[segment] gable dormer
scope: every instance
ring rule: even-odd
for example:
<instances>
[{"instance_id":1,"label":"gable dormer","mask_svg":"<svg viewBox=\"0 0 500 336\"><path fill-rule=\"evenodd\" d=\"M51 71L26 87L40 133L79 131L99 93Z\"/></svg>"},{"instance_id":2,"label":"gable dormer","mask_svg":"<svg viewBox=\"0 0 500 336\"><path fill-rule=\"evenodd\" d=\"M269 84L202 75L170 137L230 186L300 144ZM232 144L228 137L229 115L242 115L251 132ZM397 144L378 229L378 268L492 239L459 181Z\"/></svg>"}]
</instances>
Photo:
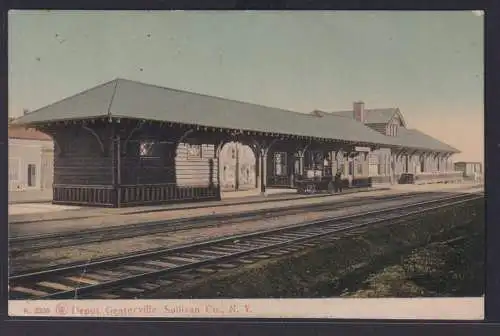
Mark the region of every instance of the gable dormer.
<instances>
[{"instance_id":1,"label":"gable dormer","mask_svg":"<svg viewBox=\"0 0 500 336\"><path fill-rule=\"evenodd\" d=\"M396 109L394 113L387 123L385 131L386 136L396 136L398 135L398 131L400 127L405 127L406 125L399 109Z\"/></svg>"},{"instance_id":2,"label":"gable dormer","mask_svg":"<svg viewBox=\"0 0 500 336\"><path fill-rule=\"evenodd\" d=\"M328 112L328 114L345 117L352 118L359 122L363 122L366 126L382 134L389 136L397 136L399 132L400 127L406 128L406 123L403 116L398 108L382 108L366 109L363 102L354 102L353 106L353 110L348 111ZM319 116L318 111L314 111L311 113Z\"/></svg>"}]
</instances>

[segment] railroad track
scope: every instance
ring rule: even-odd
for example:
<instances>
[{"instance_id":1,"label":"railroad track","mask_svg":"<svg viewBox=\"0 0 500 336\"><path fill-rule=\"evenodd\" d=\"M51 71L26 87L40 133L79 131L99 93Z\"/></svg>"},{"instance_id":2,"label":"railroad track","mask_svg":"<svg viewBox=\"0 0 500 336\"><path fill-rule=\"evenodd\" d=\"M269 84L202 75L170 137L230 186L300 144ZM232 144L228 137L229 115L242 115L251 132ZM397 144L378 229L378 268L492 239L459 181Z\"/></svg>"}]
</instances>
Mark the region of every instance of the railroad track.
<instances>
[{"instance_id":1,"label":"railroad track","mask_svg":"<svg viewBox=\"0 0 500 336\"><path fill-rule=\"evenodd\" d=\"M372 225L407 219L426 212L440 209L444 207L457 206L470 201L484 198L484 194L473 193L465 195L454 196L407 205L366 212L338 218L314 221L288 227L245 234L172 248L104 260L32 273L10 276L9 281L10 299L98 298L105 299L125 297L167 285L173 281L163 278L191 269L199 269L210 264L222 266L229 261L245 262L245 258L254 255L268 257L290 253L300 248L317 246L323 239L341 232L359 229Z\"/></svg>"},{"instance_id":2,"label":"railroad track","mask_svg":"<svg viewBox=\"0 0 500 336\"><path fill-rule=\"evenodd\" d=\"M297 195L290 197L289 195L281 197L274 197L266 199L252 200L242 200L229 203L223 203L207 204L211 201L201 201L197 203L192 203L185 207L171 208L172 209L166 208L161 205L150 205L138 206L138 209L129 208L132 210L116 213L110 212L97 214L95 213L90 213L86 215L76 216L68 218L52 218L45 221L54 222L73 220L77 220L91 218L99 218L111 216L123 216L139 214L144 214L162 212L183 210L188 211L210 207L219 208L224 208L230 206L253 204L262 204L274 202L323 198L332 196L332 194L324 192L326 193L321 193L302 195ZM15 219L19 215L14 215L12 220L9 217L9 223L16 224L27 224L41 221L38 219ZM360 188L360 190L344 191L343 195L358 193L388 190L389 188L374 189L368 188Z\"/></svg>"},{"instance_id":3,"label":"railroad track","mask_svg":"<svg viewBox=\"0 0 500 336\"><path fill-rule=\"evenodd\" d=\"M275 216L295 215L313 211L330 211L353 206L360 206L380 201L402 200L406 199L436 197L436 193L427 192L423 193L408 193L359 199L352 199L342 202L337 200L333 202L307 205L296 205L280 208L254 210L239 214L218 214L206 216L147 222L120 226L81 230L76 232L68 232L29 236L9 237L9 252L11 257L17 254L45 249L65 247L134 237L155 234L198 228L212 227L227 223L234 224L251 220L257 220Z\"/></svg>"}]
</instances>

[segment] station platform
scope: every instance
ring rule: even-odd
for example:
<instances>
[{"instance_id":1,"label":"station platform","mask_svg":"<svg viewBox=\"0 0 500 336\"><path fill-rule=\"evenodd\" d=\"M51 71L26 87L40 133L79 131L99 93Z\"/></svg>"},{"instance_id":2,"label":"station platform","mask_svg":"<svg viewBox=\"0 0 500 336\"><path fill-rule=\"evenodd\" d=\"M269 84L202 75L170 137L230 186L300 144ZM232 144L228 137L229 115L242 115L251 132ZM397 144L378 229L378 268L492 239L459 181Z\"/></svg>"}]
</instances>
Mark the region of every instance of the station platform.
<instances>
[{"instance_id":1,"label":"station platform","mask_svg":"<svg viewBox=\"0 0 500 336\"><path fill-rule=\"evenodd\" d=\"M237 198L216 202L201 202L198 207L194 208L194 204L184 204L165 206L154 211L143 211L124 209L129 212L109 212L109 210L121 210L119 209L104 209L100 208L66 211L38 214L27 214L23 216L11 216L9 224L9 236L13 237L61 232L73 232L90 229L130 225L140 223L200 217L214 215L228 215L258 210L282 208L297 205L319 204L356 198L380 196L392 190L385 189L373 189L355 192L354 191L333 195L326 194L322 195L278 195L256 198L250 202L249 198L241 199ZM303 196L292 198L289 196Z\"/></svg>"},{"instance_id":2,"label":"station platform","mask_svg":"<svg viewBox=\"0 0 500 336\"><path fill-rule=\"evenodd\" d=\"M480 189L465 185L430 185L399 185L393 188L372 188L363 192L350 191L340 194L331 195L327 194L321 195L288 195L278 194L274 195L227 199L217 202L206 202L194 204L165 205L152 210L152 207L142 207L138 209L106 209L98 208L74 210L12 216L9 220L9 236L14 237L18 236L44 234L60 232L73 232L90 229L130 225L140 223L200 217L221 214L227 215L259 210L282 208L297 205L304 205L317 204L369 197L431 191L440 192L460 192L479 191Z\"/></svg>"},{"instance_id":3,"label":"station platform","mask_svg":"<svg viewBox=\"0 0 500 336\"><path fill-rule=\"evenodd\" d=\"M310 195L303 195L299 194L293 189L268 189L264 196L259 192L252 191L232 192L227 192L222 194L222 200L218 201L213 201L166 204L160 205L117 208L87 207L64 205L57 205L49 203L37 203L9 204L9 223L15 223L31 221L37 221L69 219L74 219L92 217L110 215L121 215L178 210L187 210L214 207L220 207L244 204L262 203L291 200L295 200L333 196L326 193ZM341 195L353 193L389 189L386 187L375 187L367 189L355 189L344 191Z\"/></svg>"}]
</instances>

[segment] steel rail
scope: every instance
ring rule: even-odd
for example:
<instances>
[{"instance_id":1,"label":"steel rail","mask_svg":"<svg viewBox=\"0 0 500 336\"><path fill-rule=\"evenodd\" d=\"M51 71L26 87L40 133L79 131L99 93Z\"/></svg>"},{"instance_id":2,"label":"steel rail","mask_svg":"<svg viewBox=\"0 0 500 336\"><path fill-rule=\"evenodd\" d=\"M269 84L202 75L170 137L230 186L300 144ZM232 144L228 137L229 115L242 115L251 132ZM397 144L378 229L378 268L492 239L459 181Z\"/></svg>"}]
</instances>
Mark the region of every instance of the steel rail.
<instances>
[{"instance_id":1,"label":"steel rail","mask_svg":"<svg viewBox=\"0 0 500 336\"><path fill-rule=\"evenodd\" d=\"M66 298L88 293L163 274L176 272L203 265L274 249L304 241L314 240L332 234L398 219L410 217L419 214L484 198L482 194L471 193L466 195L455 196L367 212L342 217L318 220L286 227L233 236L151 252L137 254L130 256L114 258L106 261L94 262L15 276L9 278L11 292L15 291L31 294L38 299L59 298ZM102 281L89 281L90 276L111 270L111 274L107 278L99 275ZM80 287L67 285L70 278L73 283L78 282L78 276L85 285ZM45 286L45 291L40 290L40 286ZM53 290L47 292L47 287Z\"/></svg>"},{"instance_id":2,"label":"steel rail","mask_svg":"<svg viewBox=\"0 0 500 336\"><path fill-rule=\"evenodd\" d=\"M358 199L351 199L344 202L339 201L297 205L279 208L261 209L235 214L224 214L167 220L145 222L132 224L128 226L120 226L92 229L87 229L76 232L67 232L13 237L9 238L9 253L21 253L51 248L56 248L128 238L153 234L166 233L175 231L216 226L220 225L222 221L231 220L231 224L244 221L255 220L272 216L278 213L280 216L293 215L312 211L331 210L336 210L340 208L359 206L379 201L401 200L409 198L421 198L429 194L436 195L431 192L427 193L407 193Z\"/></svg>"}]
</instances>

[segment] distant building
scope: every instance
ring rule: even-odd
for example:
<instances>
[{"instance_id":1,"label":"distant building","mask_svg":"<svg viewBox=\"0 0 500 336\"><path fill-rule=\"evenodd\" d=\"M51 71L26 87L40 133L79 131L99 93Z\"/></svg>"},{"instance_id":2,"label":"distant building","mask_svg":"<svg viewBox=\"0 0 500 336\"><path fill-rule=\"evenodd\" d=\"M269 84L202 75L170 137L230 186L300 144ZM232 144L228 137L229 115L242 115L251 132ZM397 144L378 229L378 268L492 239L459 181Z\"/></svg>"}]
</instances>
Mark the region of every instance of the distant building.
<instances>
[{"instance_id":1,"label":"distant building","mask_svg":"<svg viewBox=\"0 0 500 336\"><path fill-rule=\"evenodd\" d=\"M8 153L9 175L9 191L20 191L52 189L53 173L54 144L51 137L43 133L36 130L14 125L8 125Z\"/></svg>"},{"instance_id":2,"label":"distant building","mask_svg":"<svg viewBox=\"0 0 500 336\"><path fill-rule=\"evenodd\" d=\"M473 178L475 177L481 179L483 174L482 163L478 162L465 162L461 161L455 163L454 166L455 171L459 171L464 173L463 174L464 178Z\"/></svg>"},{"instance_id":3,"label":"distant building","mask_svg":"<svg viewBox=\"0 0 500 336\"><path fill-rule=\"evenodd\" d=\"M367 127L383 135L388 139L393 139L395 143L400 144L400 151L381 145L379 149L370 151L365 160L360 156L348 159L346 163L342 168L345 175L366 175L371 177L374 182L385 182L389 181L397 183L404 174L414 174L419 181L443 180L442 177L454 171L451 155L460 151L416 129L407 128L407 124L399 108L384 108L366 109L364 102L354 102L352 110L332 112L327 112L316 110L311 114L322 117L341 117L355 120Z\"/></svg>"}]
</instances>

